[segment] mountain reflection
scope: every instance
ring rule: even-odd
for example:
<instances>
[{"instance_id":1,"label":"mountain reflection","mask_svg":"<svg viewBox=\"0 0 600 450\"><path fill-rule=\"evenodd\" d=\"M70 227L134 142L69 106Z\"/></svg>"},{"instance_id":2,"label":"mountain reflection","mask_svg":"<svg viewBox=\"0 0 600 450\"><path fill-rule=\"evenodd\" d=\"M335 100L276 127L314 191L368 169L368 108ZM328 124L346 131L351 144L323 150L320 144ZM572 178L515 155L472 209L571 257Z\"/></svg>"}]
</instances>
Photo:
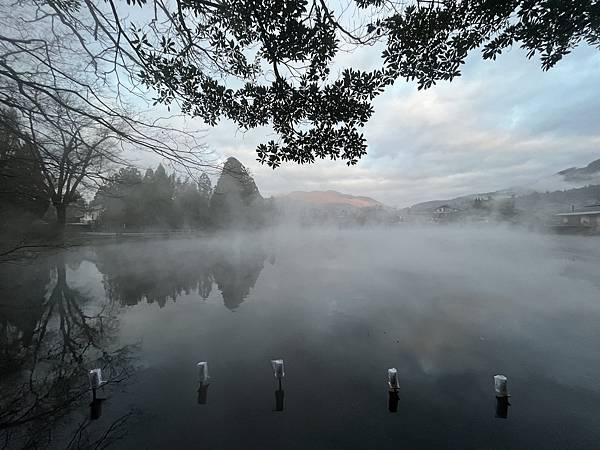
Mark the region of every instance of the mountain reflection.
<instances>
[{"instance_id":1,"label":"mountain reflection","mask_svg":"<svg viewBox=\"0 0 600 450\"><path fill-rule=\"evenodd\" d=\"M180 241L139 244L126 244L126 248L119 246L101 246L96 248L96 266L103 275L106 292L110 300L124 306L132 306L144 301L150 304L155 303L162 308L169 301L175 302L180 295L196 293L205 300L209 297L215 282L222 295L225 306L231 310L236 309L246 298L258 279L267 256L260 246L245 242L241 245L237 242L203 243Z\"/></svg>"}]
</instances>

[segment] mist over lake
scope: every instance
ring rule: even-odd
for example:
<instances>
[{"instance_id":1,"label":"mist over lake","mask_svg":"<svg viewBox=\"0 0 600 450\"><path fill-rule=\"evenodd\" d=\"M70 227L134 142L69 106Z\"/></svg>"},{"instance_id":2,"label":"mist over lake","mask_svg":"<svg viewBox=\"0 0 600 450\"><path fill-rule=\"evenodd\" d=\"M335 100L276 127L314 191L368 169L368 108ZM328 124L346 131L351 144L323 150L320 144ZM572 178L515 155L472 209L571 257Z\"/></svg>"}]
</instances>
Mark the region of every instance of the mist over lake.
<instances>
[{"instance_id":1,"label":"mist over lake","mask_svg":"<svg viewBox=\"0 0 600 450\"><path fill-rule=\"evenodd\" d=\"M370 228L358 230L278 228L255 232L228 232L200 238L105 242L44 254L32 261L3 268L1 287L2 365L3 419L15 419L0 431L9 448L40 444L59 449L92 443L111 444L111 448L550 448L593 448L600 438L599 390L600 241L592 237L533 234L502 227L426 227ZM99 389L100 409L93 412L86 374L75 363L102 368L108 383ZM499 417L492 376L506 374L511 395L506 418ZM397 367L400 387L396 401L388 393L387 368ZM280 357L285 361L285 375L280 389L269 361ZM211 379L200 385L196 363L207 360ZM41 401L44 414L32 416L27 409Z\"/></svg>"}]
</instances>

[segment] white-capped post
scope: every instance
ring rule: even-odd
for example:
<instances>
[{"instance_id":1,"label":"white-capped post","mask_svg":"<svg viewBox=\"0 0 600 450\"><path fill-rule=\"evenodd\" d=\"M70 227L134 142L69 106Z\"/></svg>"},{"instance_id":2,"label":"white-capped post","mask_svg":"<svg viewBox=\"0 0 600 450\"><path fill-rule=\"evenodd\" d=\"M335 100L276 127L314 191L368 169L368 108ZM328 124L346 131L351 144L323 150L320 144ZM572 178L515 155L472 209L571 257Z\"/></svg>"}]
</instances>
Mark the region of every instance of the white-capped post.
<instances>
[{"instance_id":1,"label":"white-capped post","mask_svg":"<svg viewBox=\"0 0 600 450\"><path fill-rule=\"evenodd\" d=\"M97 368L89 371L88 374L89 383L92 390L92 395L93 401L96 401L96 395L97 389L101 386L107 382L102 380L101 368Z\"/></svg>"},{"instance_id":2,"label":"white-capped post","mask_svg":"<svg viewBox=\"0 0 600 450\"><path fill-rule=\"evenodd\" d=\"M275 378L281 380L285 375L284 367L284 363L283 359L274 359L276 360L271 360L271 362L274 373Z\"/></svg>"},{"instance_id":3,"label":"white-capped post","mask_svg":"<svg viewBox=\"0 0 600 450\"><path fill-rule=\"evenodd\" d=\"M391 390L398 390L399 386L397 370L396 368L392 368L388 369L388 385Z\"/></svg>"},{"instance_id":4,"label":"white-capped post","mask_svg":"<svg viewBox=\"0 0 600 450\"><path fill-rule=\"evenodd\" d=\"M208 370L208 366L207 362L203 361L197 364L199 376L199 381L203 383L207 382L209 378Z\"/></svg>"},{"instance_id":5,"label":"white-capped post","mask_svg":"<svg viewBox=\"0 0 600 450\"><path fill-rule=\"evenodd\" d=\"M94 390L95 390L101 386L104 382L102 379L101 370L100 368L96 368L89 371L88 375L89 379L90 387Z\"/></svg>"},{"instance_id":6,"label":"white-capped post","mask_svg":"<svg viewBox=\"0 0 600 450\"><path fill-rule=\"evenodd\" d=\"M495 391L496 397L509 397L507 386L507 377L503 375L495 375L494 378Z\"/></svg>"}]
</instances>

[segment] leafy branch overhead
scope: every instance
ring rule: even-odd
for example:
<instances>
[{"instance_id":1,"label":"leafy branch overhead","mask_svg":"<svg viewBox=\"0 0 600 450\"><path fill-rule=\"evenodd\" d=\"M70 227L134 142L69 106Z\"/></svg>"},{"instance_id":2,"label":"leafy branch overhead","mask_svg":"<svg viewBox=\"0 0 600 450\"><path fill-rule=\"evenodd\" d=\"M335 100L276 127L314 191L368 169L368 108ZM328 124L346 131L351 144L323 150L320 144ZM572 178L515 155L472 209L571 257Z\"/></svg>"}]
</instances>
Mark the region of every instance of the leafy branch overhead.
<instances>
[{"instance_id":1,"label":"leafy branch overhead","mask_svg":"<svg viewBox=\"0 0 600 450\"><path fill-rule=\"evenodd\" d=\"M420 89L430 88L439 81L450 81L461 74L461 67L470 52L477 51L486 59L494 59L506 49L516 45L525 49L528 57L539 57L543 71L549 69L582 42L598 48L600 44L600 2L593 0L446 0L412 1L362 0L331 1L322 0L128 0L126 4L114 1L70 0L47 2L66 23L82 23L91 34L103 47L104 62L113 60L119 71L124 69L145 86L157 91L156 102L168 105L175 102L187 113L213 125L223 118L230 119L243 129L271 126L279 138L257 146L259 162L275 167L286 161L311 164L317 158L341 159L353 165L366 153L367 144L361 130L373 114L373 100L398 79L415 81ZM339 68L339 54L363 47L379 55L377 69Z\"/></svg>"},{"instance_id":2,"label":"leafy branch overhead","mask_svg":"<svg viewBox=\"0 0 600 450\"><path fill-rule=\"evenodd\" d=\"M419 88L429 88L440 80L451 80L460 74L460 67L471 50L482 48L484 58L493 59L509 46L519 44L527 50L529 58L539 53L543 69L549 69L582 40L598 46L600 17L598 1L475 1L445 0L434 2L417 2L404 8L394 2L378 1L357 1L354 6L375 20L348 31L332 3L321 0L283 1L279 0L249 1L230 0L217 2L193 1L179 2L176 8L167 12L172 20L173 33L157 41L156 36L137 38L135 48L145 66L142 78L147 85L157 88L161 103L180 99L185 111L214 124L222 117L230 118L245 129L271 124L281 139L258 146L258 160L276 168L282 161L313 162L315 158L340 158L354 165L366 152L367 144L360 130L373 114L372 100L397 79L417 80ZM379 40L385 42L380 69L369 72L347 68L336 78L330 73L334 58L345 45L369 45ZM237 87L231 76L246 82Z\"/></svg>"}]
</instances>

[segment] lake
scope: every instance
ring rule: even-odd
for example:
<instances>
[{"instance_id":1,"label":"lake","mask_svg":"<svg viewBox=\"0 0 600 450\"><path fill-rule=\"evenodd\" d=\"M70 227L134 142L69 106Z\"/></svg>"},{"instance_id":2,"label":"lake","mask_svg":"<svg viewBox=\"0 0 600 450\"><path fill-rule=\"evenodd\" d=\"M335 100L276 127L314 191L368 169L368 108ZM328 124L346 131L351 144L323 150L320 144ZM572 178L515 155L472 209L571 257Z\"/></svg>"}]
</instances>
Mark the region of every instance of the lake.
<instances>
[{"instance_id":1,"label":"lake","mask_svg":"<svg viewBox=\"0 0 600 450\"><path fill-rule=\"evenodd\" d=\"M0 267L0 358L0 444L10 448L293 448L364 448L368 449L429 448L595 448L600 440L600 238L542 235L494 227L480 229L455 227L407 228L340 230L270 230L259 233L228 233L208 238L109 243L73 248ZM495 398L493 375L507 375L510 406ZM108 383L100 388L93 402L87 372L97 366ZM389 393L386 370L397 367L400 388L396 396ZM286 372L280 386L275 378L270 360L282 357ZM201 384L196 363L206 360L210 378Z\"/></svg>"}]
</instances>

